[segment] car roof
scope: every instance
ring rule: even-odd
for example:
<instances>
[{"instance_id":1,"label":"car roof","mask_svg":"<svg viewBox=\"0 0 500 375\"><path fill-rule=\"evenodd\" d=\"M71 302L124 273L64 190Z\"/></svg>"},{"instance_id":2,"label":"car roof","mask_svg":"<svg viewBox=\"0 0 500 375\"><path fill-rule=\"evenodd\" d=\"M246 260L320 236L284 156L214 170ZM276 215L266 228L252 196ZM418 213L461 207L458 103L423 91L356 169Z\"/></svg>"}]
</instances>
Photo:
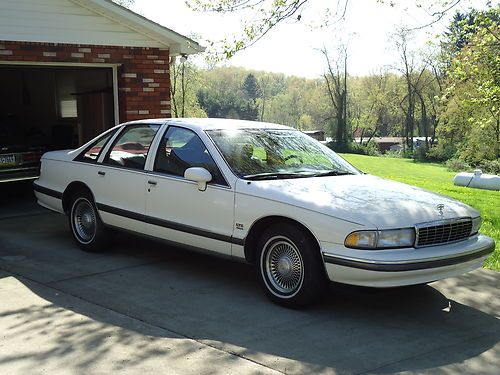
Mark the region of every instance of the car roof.
<instances>
[{"instance_id":1,"label":"car roof","mask_svg":"<svg viewBox=\"0 0 500 375\"><path fill-rule=\"evenodd\" d=\"M272 123L252 121L232 119L210 118L164 118L162 119L148 119L130 122L133 123L167 123L170 125L178 125L191 128L192 129L197 129L202 131L207 130L243 129L273 129L294 130L293 128L286 126Z\"/></svg>"}]
</instances>

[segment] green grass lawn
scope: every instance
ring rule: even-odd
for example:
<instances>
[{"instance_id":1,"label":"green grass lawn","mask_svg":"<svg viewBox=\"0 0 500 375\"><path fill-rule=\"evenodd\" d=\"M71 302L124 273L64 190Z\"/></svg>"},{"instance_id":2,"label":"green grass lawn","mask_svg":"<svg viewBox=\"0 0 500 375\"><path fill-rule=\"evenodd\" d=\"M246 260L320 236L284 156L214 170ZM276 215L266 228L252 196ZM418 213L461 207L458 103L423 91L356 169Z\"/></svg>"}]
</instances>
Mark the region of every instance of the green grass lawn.
<instances>
[{"instance_id":1,"label":"green grass lawn","mask_svg":"<svg viewBox=\"0 0 500 375\"><path fill-rule=\"evenodd\" d=\"M484 267L500 271L500 191L493 191L462 187L453 185L453 178L456 172L450 172L443 165L430 163L417 163L410 159L374 157L350 154L340 154L344 158L363 172L420 187L445 195L463 202L479 210L483 219L483 223L480 232L493 238L496 242L495 252L486 260Z\"/></svg>"}]
</instances>

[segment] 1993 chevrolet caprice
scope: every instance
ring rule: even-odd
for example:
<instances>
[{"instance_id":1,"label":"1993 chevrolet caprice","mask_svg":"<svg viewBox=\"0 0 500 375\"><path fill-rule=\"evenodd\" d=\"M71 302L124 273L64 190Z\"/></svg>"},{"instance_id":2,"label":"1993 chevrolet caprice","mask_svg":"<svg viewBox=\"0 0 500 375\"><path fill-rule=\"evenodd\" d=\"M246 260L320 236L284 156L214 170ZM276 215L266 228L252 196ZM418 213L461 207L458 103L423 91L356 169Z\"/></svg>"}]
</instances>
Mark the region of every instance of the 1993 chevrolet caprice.
<instances>
[{"instance_id":1,"label":"1993 chevrolet caprice","mask_svg":"<svg viewBox=\"0 0 500 375\"><path fill-rule=\"evenodd\" d=\"M117 228L144 234L196 249L201 249L243 260L255 265L263 288L272 301L290 307L303 307L317 300L329 281L375 287L390 287L425 283L465 273L479 267L494 248L494 240L479 233L481 218L476 210L452 199L410 186L361 173L332 151L301 132L288 127L273 124L221 119L156 119L126 123L113 128L76 150L47 152L42 158L41 177L33 183L39 205L68 215L71 231L78 246L87 251L101 251L107 247L106 234L108 228Z\"/></svg>"}]
</instances>

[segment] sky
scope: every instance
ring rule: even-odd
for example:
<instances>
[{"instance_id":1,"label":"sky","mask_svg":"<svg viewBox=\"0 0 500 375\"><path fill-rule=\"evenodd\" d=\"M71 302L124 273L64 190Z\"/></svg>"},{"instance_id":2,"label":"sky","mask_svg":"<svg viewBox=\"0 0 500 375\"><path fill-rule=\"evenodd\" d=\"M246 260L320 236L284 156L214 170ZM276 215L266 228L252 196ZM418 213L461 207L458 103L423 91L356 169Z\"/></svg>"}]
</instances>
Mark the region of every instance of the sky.
<instances>
[{"instance_id":1,"label":"sky","mask_svg":"<svg viewBox=\"0 0 500 375\"><path fill-rule=\"evenodd\" d=\"M336 4L336 0L310 0L303 11L301 21L297 22L281 24L252 46L236 54L231 60L218 64L239 66L254 70L269 71L310 78L321 77L325 69L325 59L319 50L325 47L335 56L336 49L340 43L347 43L348 53L348 71L350 75L366 75L398 65L398 57L391 35L402 25L413 28L428 24L433 19L428 15L435 10L433 6L443 0L393 0L397 5L393 7L375 0L350 0L344 20L340 21L329 27L321 27L327 5ZM241 31L245 14L221 14L206 12L194 12L187 7L184 0L135 0L131 9L150 19L186 36L193 36L201 45L209 46L209 41L216 41L236 35ZM459 4L440 21L428 27L415 31L411 43L411 48L415 50L425 48L429 41L436 40L435 36L444 31L456 10L464 12L471 7L482 8L486 6L487 0L461 0ZM205 62L202 58L189 57L202 66ZM419 1L424 7L419 8L414 5Z\"/></svg>"}]
</instances>

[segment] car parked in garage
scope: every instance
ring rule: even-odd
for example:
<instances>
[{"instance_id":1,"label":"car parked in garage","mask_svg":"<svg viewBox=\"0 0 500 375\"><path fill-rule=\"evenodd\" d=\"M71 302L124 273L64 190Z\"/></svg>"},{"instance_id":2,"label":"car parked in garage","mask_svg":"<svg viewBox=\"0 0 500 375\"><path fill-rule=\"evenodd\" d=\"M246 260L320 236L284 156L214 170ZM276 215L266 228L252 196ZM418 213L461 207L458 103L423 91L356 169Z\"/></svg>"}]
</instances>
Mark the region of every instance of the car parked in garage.
<instances>
[{"instance_id":1,"label":"car parked in garage","mask_svg":"<svg viewBox=\"0 0 500 375\"><path fill-rule=\"evenodd\" d=\"M46 148L35 143L30 143L27 135L21 134L16 126L6 119L0 118L0 183L27 180L34 180L39 176L40 164L40 159Z\"/></svg>"},{"instance_id":2,"label":"car parked in garage","mask_svg":"<svg viewBox=\"0 0 500 375\"><path fill-rule=\"evenodd\" d=\"M479 267L494 248L494 240L479 233L481 222L479 212L463 203L414 187L362 173L329 149L296 129L274 124L222 119L155 119L126 123L113 128L76 150L48 152L42 158L41 177L33 184L40 205L68 215L70 228L77 245L87 251L103 251L108 246L106 234L109 228L124 229L169 241L184 246L242 260L256 265L257 274L266 294L272 301L290 307L304 307L317 300L329 281L373 287L390 287L425 283L462 274Z\"/></svg>"}]
</instances>

